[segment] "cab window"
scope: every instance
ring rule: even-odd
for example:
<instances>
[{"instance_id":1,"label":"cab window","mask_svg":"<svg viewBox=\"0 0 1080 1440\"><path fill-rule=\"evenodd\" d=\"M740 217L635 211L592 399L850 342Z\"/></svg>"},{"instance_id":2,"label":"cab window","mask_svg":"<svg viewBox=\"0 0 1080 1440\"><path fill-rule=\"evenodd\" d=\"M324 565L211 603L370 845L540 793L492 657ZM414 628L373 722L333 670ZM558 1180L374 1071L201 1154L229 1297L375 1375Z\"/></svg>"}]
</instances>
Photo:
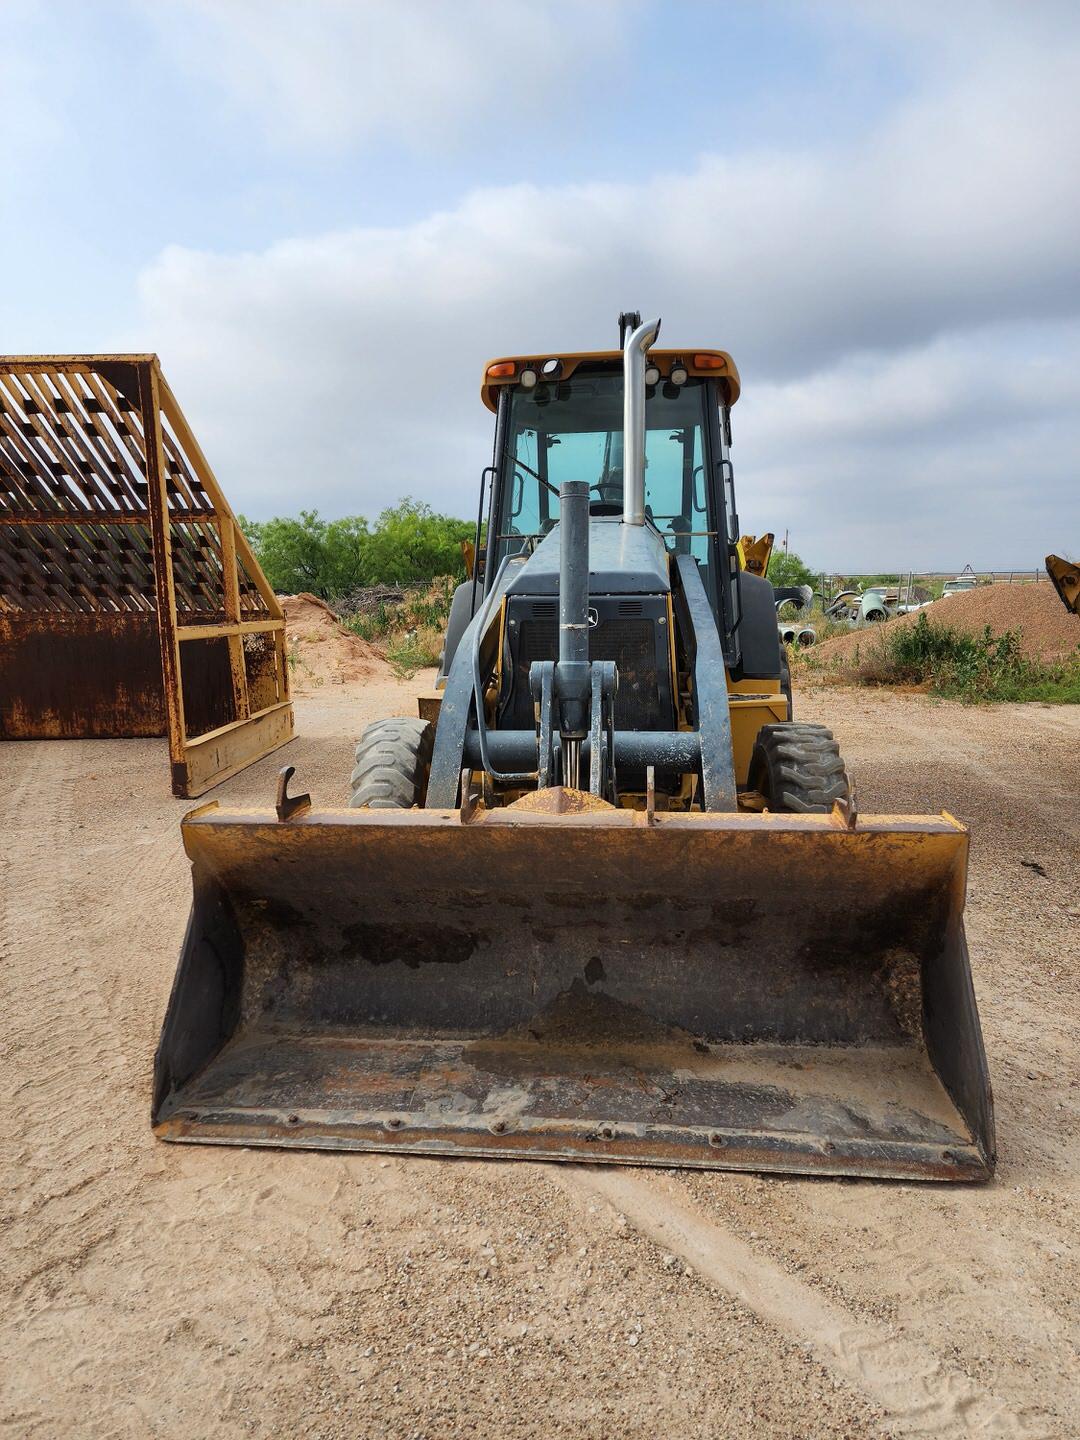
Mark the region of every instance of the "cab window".
<instances>
[{"instance_id":1,"label":"cab window","mask_svg":"<svg viewBox=\"0 0 1080 1440\"><path fill-rule=\"evenodd\" d=\"M500 523L494 549L496 567L507 554L514 554L544 538L558 517L558 487L566 480L588 481L593 514L621 515L623 498L623 376L578 370L568 381L509 391L508 439L501 469ZM707 569L712 551L705 455L706 404L709 392L704 381L689 379L681 388L668 383L649 388L646 399L645 509L672 552L692 554Z\"/></svg>"}]
</instances>

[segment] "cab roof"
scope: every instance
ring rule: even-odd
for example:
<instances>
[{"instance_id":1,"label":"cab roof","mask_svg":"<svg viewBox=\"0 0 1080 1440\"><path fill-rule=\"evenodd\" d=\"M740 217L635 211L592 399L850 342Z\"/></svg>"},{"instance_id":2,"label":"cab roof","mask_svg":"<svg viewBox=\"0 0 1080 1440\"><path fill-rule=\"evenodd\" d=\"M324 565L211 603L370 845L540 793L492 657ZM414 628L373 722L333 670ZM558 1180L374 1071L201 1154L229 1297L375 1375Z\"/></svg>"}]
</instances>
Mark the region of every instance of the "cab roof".
<instances>
[{"instance_id":1,"label":"cab roof","mask_svg":"<svg viewBox=\"0 0 1080 1440\"><path fill-rule=\"evenodd\" d=\"M622 350L503 356L489 361L484 369L481 387L481 398L488 409L495 412L498 390L501 386L516 384L522 370L533 367L538 370L549 361L556 360L560 363L559 379L568 378L582 364L601 364L606 362L621 366L623 358ZM737 368L730 354L723 350L686 348L678 350L652 348L647 353L647 364L655 365L665 377L677 365L683 366L691 376L702 376L718 379L724 391L727 405L733 405L740 395L741 383ZM494 367L514 366L511 372L504 374L492 374Z\"/></svg>"}]
</instances>

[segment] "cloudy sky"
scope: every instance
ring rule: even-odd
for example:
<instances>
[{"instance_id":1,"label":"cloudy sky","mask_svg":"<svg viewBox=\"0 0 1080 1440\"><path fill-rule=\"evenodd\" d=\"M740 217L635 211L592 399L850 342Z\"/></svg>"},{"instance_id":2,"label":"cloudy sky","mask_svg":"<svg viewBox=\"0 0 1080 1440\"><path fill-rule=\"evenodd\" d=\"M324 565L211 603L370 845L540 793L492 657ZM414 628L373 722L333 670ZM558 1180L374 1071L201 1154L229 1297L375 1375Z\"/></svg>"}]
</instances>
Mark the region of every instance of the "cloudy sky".
<instances>
[{"instance_id":1,"label":"cloudy sky","mask_svg":"<svg viewBox=\"0 0 1080 1440\"><path fill-rule=\"evenodd\" d=\"M234 506L257 518L317 506L322 514L374 513L407 493L468 516L490 451L490 417L477 398L482 363L492 354L609 345L624 307L662 314L664 342L729 348L744 376L733 450L744 528L790 530L792 547L823 568L1034 567L1048 549L1080 550L1080 5L1063 3L742 3L738 0L385 0L0 0L0 123L5 140L0 205L0 349L9 352L156 351Z\"/></svg>"}]
</instances>

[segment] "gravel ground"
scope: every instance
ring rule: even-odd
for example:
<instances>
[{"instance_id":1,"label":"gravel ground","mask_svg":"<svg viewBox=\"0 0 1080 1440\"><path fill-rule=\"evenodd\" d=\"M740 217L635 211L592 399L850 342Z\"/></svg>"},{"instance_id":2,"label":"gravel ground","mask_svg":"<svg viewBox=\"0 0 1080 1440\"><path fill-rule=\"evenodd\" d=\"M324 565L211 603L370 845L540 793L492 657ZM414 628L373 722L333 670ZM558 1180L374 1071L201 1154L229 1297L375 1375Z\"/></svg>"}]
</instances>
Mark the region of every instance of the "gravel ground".
<instances>
[{"instance_id":1,"label":"gravel ground","mask_svg":"<svg viewBox=\"0 0 1080 1440\"><path fill-rule=\"evenodd\" d=\"M975 710L914 697L825 688L798 696L800 718L831 721L853 768L864 813L950 809L974 829L967 929L996 1097L1001 1167L994 1183L976 1188L192 1147L155 1143L147 1127L152 1057L186 918L190 890L160 742L17 743L0 746L0 780L10 803L0 835L2 1226L0 1249L0 1433L13 1436L571 1437L654 1436L665 1427L693 1437L858 1437L887 1434L1080 1436L1075 1397L1080 1319L1078 1249L1077 880L1080 708L1011 705ZM299 687L298 738L285 753L317 800L341 799L354 735L368 718L409 711L412 692L377 671L368 680ZM240 775L216 792L223 802L268 803L280 755Z\"/></svg>"}]
</instances>

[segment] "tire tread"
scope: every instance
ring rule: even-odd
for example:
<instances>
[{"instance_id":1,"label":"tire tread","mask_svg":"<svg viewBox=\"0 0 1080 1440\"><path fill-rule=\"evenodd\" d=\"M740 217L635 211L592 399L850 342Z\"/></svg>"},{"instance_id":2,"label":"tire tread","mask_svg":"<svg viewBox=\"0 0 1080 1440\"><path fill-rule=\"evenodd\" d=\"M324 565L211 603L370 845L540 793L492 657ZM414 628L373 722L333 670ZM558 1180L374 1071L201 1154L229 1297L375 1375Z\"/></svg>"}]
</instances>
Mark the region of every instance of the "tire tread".
<instances>
[{"instance_id":1,"label":"tire tread","mask_svg":"<svg viewBox=\"0 0 1080 1440\"><path fill-rule=\"evenodd\" d=\"M367 809L411 809L424 803L434 743L434 727L427 721L409 717L393 717L374 722L366 727L355 748L355 765L350 777L350 808Z\"/></svg>"},{"instance_id":2,"label":"tire tread","mask_svg":"<svg viewBox=\"0 0 1080 1440\"><path fill-rule=\"evenodd\" d=\"M804 722L787 722L763 726L756 740L750 768L750 785L763 795L770 810L791 813L829 813L836 802L849 799L851 790L849 777L832 731L823 725Z\"/></svg>"}]
</instances>

